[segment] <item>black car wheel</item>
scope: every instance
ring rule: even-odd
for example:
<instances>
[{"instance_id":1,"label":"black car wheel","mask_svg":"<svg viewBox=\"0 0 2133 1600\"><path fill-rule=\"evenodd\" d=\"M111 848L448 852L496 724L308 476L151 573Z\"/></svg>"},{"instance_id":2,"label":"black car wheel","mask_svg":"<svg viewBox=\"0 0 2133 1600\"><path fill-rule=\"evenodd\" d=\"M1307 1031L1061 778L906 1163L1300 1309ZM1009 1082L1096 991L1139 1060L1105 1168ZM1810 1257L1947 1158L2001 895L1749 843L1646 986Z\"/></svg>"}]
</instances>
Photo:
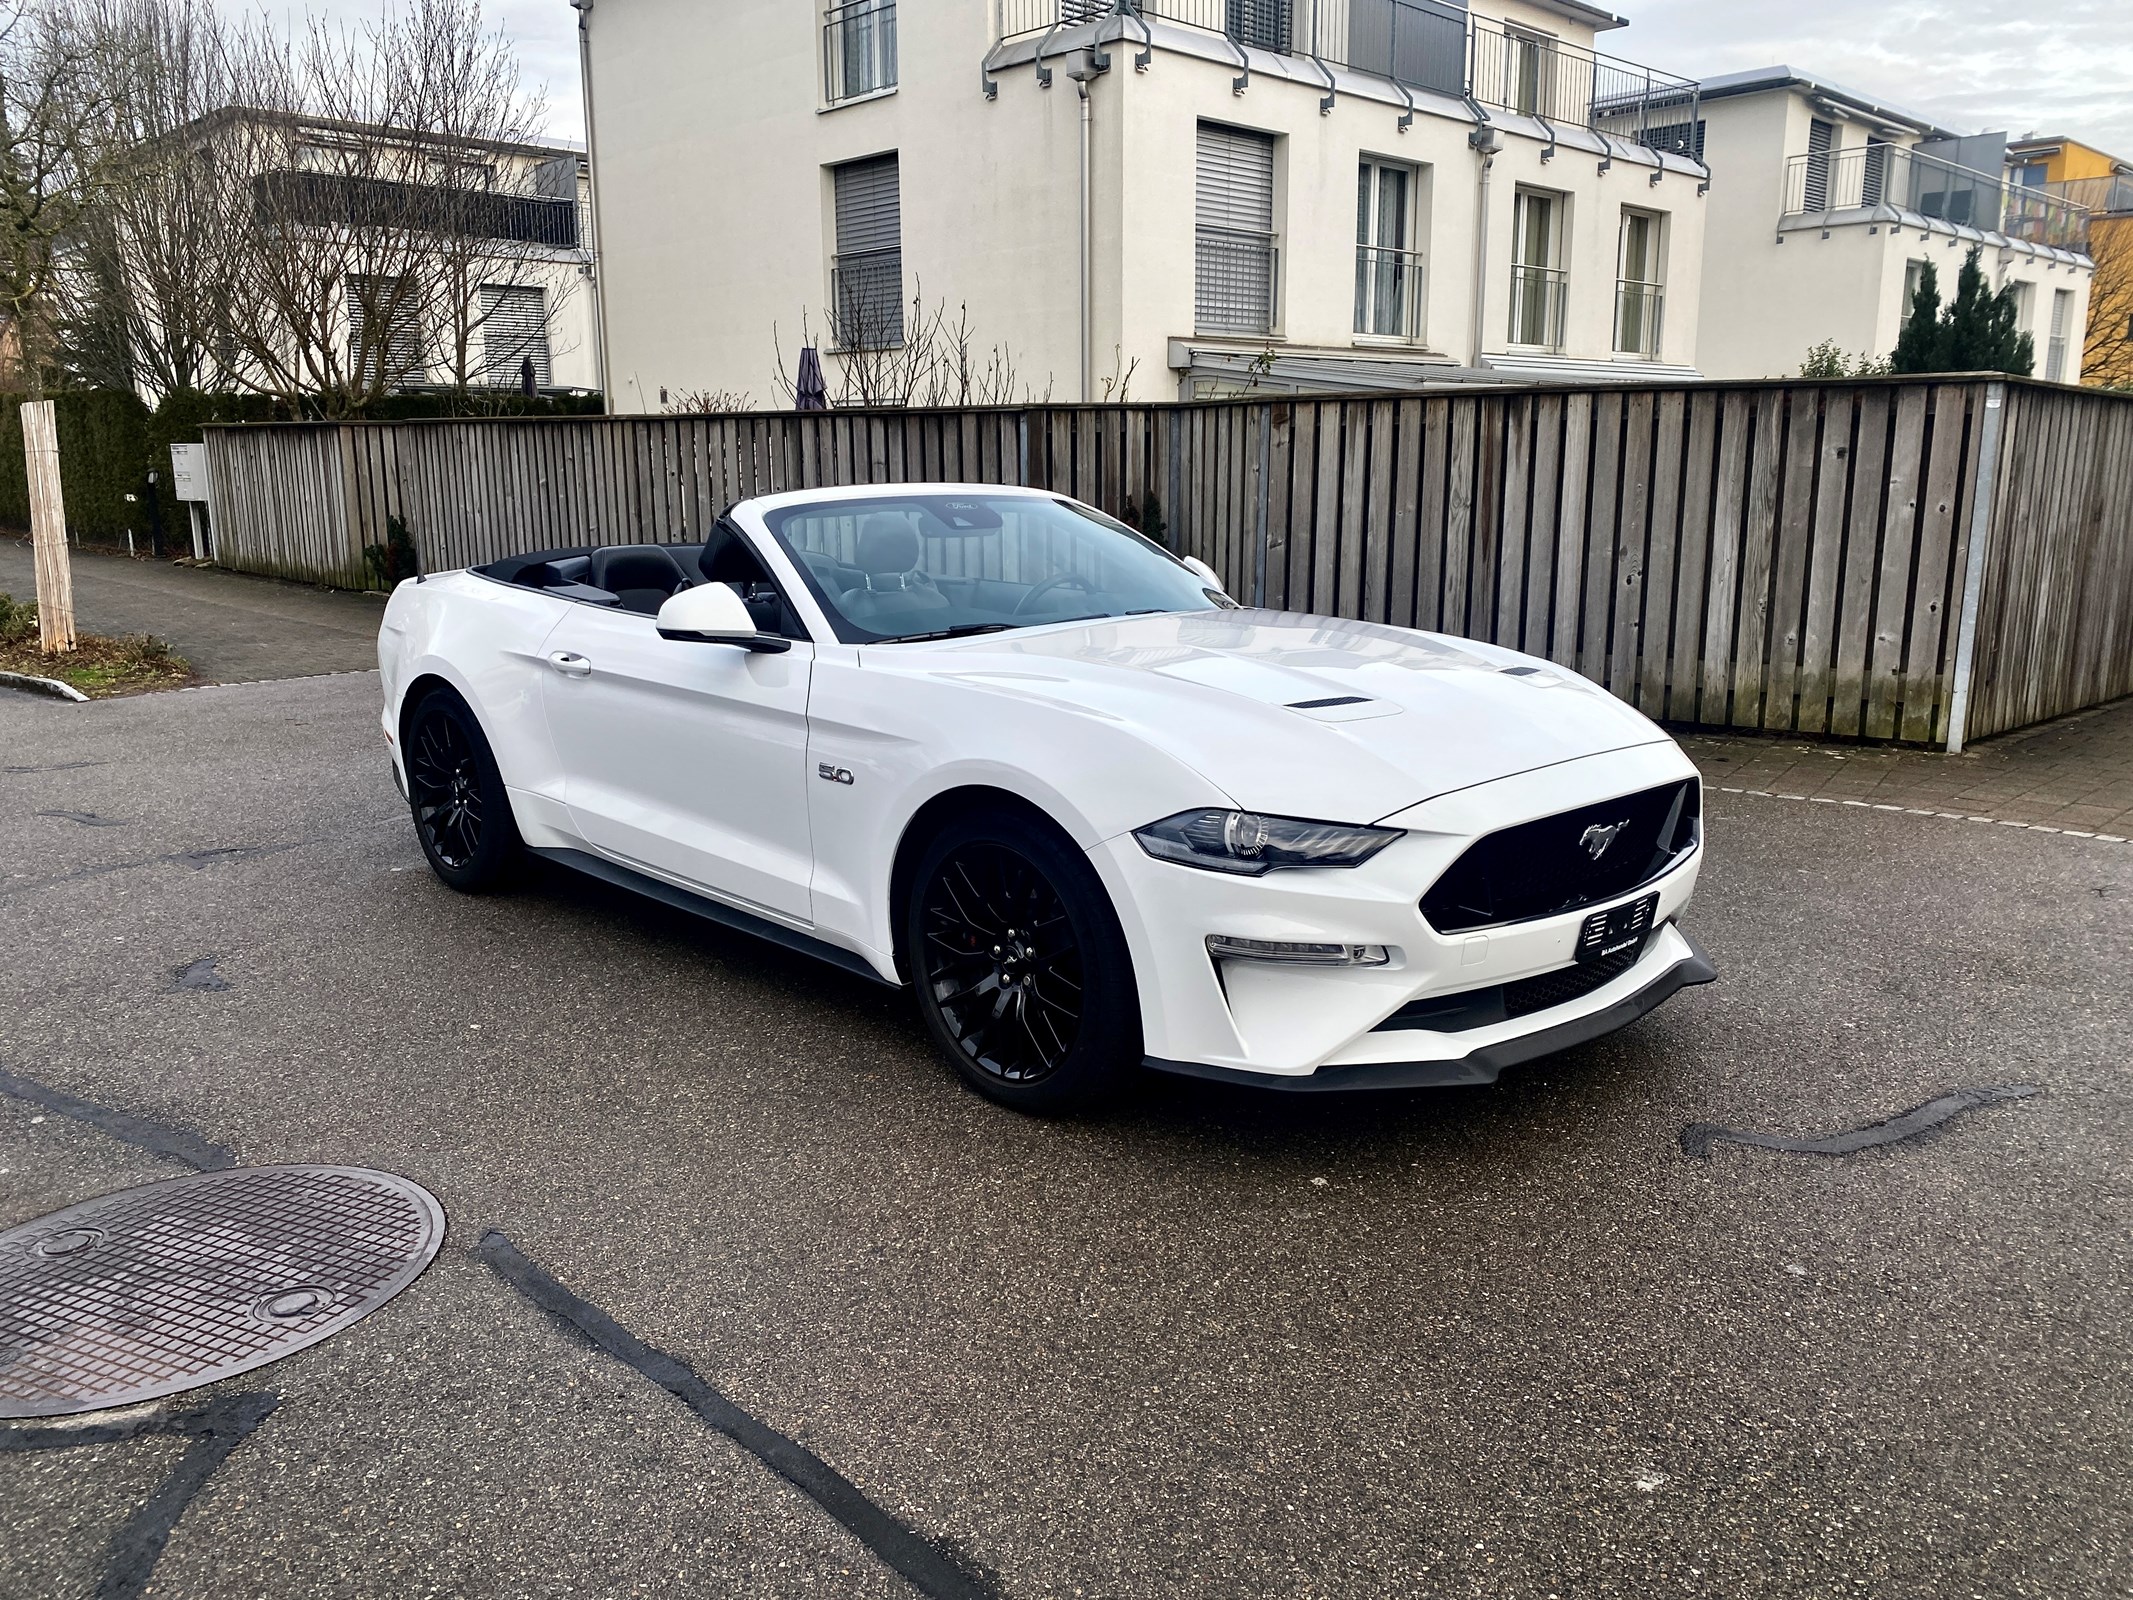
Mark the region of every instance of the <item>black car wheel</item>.
<instances>
[{"instance_id":1,"label":"black car wheel","mask_svg":"<svg viewBox=\"0 0 2133 1600\"><path fill-rule=\"evenodd\" d=\"M1038 821L1004 813L958 819L936 836L920 856L906 910L905 950L927 1028L967 1082L990 1098L1030 1113L1058 1113L1089 1104L1113 1090L1141 1055L1140 1016L1129 952L1106 892L1081 851L1055 829Z\"/></svg>"},{"instance_id":2,"label":"black car wheel","mask_svg":"<svg viewBox=\"0 0 2133 1600\"><path fill-rule=\"evenodd\" d=\"M449 689L430 692L407 718L403 755L411 810L422 847L436 875L453 889L474 894L500 886L520 863L522 846L499 769L480 726L463 700Z\"/></svg>"}]
</instances>

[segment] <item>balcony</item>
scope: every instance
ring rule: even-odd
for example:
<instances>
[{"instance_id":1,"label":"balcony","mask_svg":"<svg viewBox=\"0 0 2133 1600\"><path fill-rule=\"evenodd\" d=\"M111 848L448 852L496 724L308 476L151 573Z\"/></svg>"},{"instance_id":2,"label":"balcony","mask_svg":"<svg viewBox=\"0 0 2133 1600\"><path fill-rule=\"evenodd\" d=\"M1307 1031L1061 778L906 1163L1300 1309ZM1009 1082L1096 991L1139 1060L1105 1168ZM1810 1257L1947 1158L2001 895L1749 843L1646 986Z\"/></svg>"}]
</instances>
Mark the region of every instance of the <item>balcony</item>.
<instances>
[{"instance_id":1,"label":"balcony","mask_svg":"<svg viewBox=\"0 0 2133 1600\"><path fill-rule=\"evenodd\" d=\"M1306 58L1387 79L1410 89L1473 99L1486 107L1537 117L1552 124L1581 127L1692 157L1699 88L1695 82L1528 32L1436 0L998 0L1001 39L1048 33L1117 14L1159 20L1226 35L1234 44Z\"/></svg>"},{"instance_id":2,"label":"balcony","mask_svg":"<svg viewBox=\"0 0 2133 1600\"><path fill-rule=\"evenodd\" d=\"M1657 360L1660 354L1663 328L1664 288L1660 283L1624 278L1617 282L1614 348L1617 354L1635 356L1647 360Z\"/></svg>"},{"instance_id":3,"label":"balcony","mask_svg":"<svg viewBox=\"0 0 2133 1600\"><path fill-rule=\"evenodd\" d=\"M852 0L848 3L830 6L824 15L823 44L825 100L830 104L876 95L896 86L898 80L896 0Z\"/></svg>"},{"instance_id":4,"label":"balcony","mask_svg":"<svg viewBox=\"0 0 2133 1600\"><path fill-rule=\"evenodd\" d=\"M1519 263L1512 268L1509 340L1510 345L1558 352L1563 348L1567 306L1567 274L1563 269Z\"/></svg>"},{"instance_id":5,"label":"balcony","mask_svg":"<svg viewBox=\"0 0 2133 1600\"><path fill-rule=\"evenodd\" d=\"M2053 182L2031 188L2023 188L2023 193L2042 193L2081 207L2090 213L2117 214L2133 213L2133 175L2119 174Z\"/></svg>"},{"instance_id":6,"label":"balcony","mask_svg":"<svg viewBox=\"0 0 2133 1600\"><path fill-rule=\"evenodd\" d=\"M1903 147L1878 144L1788 158L1782 217L1814 217L1850 211L1887 209L2046 247L2081 253L2086 249L2087 210L2062 198Z\"/></svg>"},{"instance_id":7,"label":"balcony","mask_svg":"<svg viewBox=\"0 0 2133 1600\"><path fill-rule=\"evenodd\" d=\"M1266 335L1274 332L1279 270L1279 248L1269 236L1201 226L1196 235L1195 321L1198 332L1239 335Z\"/></svg>"},{"instance_id":8,"label":"balcony","mask_svg":"<svg viewBox=\"0 0 2133 1600\"><path fill-rule=\"evenodd\" d=\"M1422 310L1425 304L1425 259L1422 252L1384 247L1357 246L1354 333L1364 336L1418 342L1423 338Z\"/></svg>"}]
</instances>

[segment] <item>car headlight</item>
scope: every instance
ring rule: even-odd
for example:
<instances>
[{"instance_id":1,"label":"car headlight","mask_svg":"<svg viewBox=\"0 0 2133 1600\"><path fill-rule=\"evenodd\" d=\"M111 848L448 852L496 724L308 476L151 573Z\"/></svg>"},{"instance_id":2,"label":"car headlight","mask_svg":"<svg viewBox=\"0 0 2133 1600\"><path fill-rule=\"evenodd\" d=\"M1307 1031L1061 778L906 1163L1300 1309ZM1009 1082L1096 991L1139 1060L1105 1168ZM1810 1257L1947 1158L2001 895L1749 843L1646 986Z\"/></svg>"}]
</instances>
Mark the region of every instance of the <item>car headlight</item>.
<instances>
[{"instance_id":1,"label":"car headlight","mask_svg":"<svg viewBox=\"0 0 2133 1600\"><path fill-rule=\"evenodd\" d=\"M1359 866L1401 836L1402 830L1330 823L1211 808L1176 814L1135 831L1135 837L1146 853L1159 859L1230 874L1257 876L1284 867Z\"/></svg>"}]
</instances>

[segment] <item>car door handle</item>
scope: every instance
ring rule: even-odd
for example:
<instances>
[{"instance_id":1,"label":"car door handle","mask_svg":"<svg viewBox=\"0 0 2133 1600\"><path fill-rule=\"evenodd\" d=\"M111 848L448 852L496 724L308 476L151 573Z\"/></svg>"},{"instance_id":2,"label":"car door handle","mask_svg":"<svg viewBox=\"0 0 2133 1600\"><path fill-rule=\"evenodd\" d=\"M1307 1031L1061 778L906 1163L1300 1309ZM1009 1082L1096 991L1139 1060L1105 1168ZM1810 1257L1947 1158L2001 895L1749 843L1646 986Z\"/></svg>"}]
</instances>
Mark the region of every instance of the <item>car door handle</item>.
<instances>
[{"instance_id":1,"label":"car door handle","mask_svg":"<svg viewBox=\"0 0 2133 1600\"><path fill-rule=\"evenodd\" d=\"M574 677L586 677L591 674L592 665L588 658L569 652L555 652L548 657L550 665L561 674Z\"/></svg>"}]
</instances>

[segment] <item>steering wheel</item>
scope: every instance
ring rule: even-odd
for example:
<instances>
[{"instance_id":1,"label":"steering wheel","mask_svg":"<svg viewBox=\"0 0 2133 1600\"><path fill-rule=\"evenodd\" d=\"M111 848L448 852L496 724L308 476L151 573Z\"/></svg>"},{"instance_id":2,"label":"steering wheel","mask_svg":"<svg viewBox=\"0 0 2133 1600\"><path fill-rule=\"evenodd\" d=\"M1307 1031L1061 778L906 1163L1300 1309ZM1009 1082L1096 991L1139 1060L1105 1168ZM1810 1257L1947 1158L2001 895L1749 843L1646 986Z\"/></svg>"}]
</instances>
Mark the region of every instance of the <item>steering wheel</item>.
<instances>
[{"instance_id":1,"label":"steering wheel","mask_svg":"<svg viewBox=\"0 0 2133 1600\"><path fill-rule=\"evenodd\" d=\"M1086 580L1070 571L1042 580L1027 591L1012 611L1012 615L1020 616L1026 612L1042 597L1063 586L1071 586L1093 594L1093 586Z\"/></svg>"}]
</instances>

